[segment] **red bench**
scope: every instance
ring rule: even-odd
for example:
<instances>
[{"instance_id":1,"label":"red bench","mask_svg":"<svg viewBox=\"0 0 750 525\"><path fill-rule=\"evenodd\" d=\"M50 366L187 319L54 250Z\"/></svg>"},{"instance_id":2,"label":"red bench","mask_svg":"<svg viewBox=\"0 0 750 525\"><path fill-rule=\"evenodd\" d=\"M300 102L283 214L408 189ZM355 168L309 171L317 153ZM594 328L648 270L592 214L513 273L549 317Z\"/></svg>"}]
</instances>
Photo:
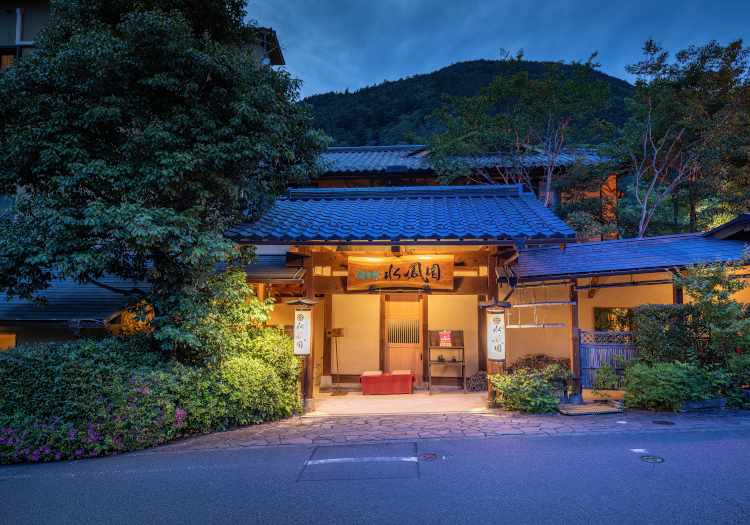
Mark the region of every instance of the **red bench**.
<instances>
[{"instance_id":1,"label":"red bench","mask_svg":"<svg viewBox=\"0 0 750 525\"><path fill-rule=\"evenodd\" d=\"M391 373L375 372L364 372L360 377L360 382L362 385L362 394L412 394L412 385L415 380L415 376L411 371L405 370L396 370Z\"/></svg>"}]
</instances>

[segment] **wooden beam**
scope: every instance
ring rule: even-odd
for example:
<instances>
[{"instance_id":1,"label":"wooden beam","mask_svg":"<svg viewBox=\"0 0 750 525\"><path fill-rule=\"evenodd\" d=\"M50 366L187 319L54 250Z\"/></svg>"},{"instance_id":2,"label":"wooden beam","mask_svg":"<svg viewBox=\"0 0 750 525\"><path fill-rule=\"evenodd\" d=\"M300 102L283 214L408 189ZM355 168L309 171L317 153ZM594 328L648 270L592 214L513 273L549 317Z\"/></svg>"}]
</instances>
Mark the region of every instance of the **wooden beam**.
<instances>
[{"instance_id":1,"label":"wooden beam","mask_svg":"<svg viewBox=\"0 0 750 525\"><path fill-rule=\"evenodd\" d=\"M390 251L354 251L340 252L318 251L313 253L313 266L348 267L348 257L374 257L385 258L396 257L396 253ZM487 251L454 251L449 250L445 251L429 251L399 252L404 255L454 255L454 266L467 266L476 267L485 265Z\"/></svg>"},{"instance_id":2,"label":"wooden beam","mask_svg":"<svg viewBox=\"0 0 750 525\"><path fill-rule=\"evenodd\" d=\"M379 304L380 304L379 319L379 370L386 373L385 364L386 324L386 295L381 294Z\"/></svg>"},{"instance_id":3,"label":"wooden beam","mask_svg":"<svg viewBox=\"0 0 750 525\"><path fill-rule=\"evenodd\" d=\"M597 292L597 289L593 289L588 290L588 292L587 297L590 299L594 298ZM599 282L599 277L592 277L590 283L593 286L598 284Z\"/></svg>"},{"instance_id":4,"label":"wooden beam","mask_svg":"<svg viewBox=\"0 0 750 525\"><path fill-rule=\"evenodd\" d=\"M428 376L429 343L429 328L428 324L429 320L428 314L429 310L429 296L426 295L422 297L422 353L423 383ZM422 384L417 386L422 387Z\"/></svg>"},{"instance_id":5,"label":"wooden beam","mask_svg":"<svg viewBox=\"0 0 750 525\"><path fill-rule=\"evenodd\" d=\"M488 284L487 277L483 276L479 277L470 277L456 276L454 279L454 291L439 291L437 290L432 292L433 295L482 295L487 293Z\"/></svg>"},{"instance_id":6,"label":"wooden beam","mask_svg":"<svg viewBox=\"0 0 750 525\"><path fill-rule=\"evenodd\" d=\"M485 310L477 305L478 315L478 370L481 371L487 372L488 359L487 352L486 321L486 315ZM479 295L478 300L479 302L487 300L487 295Z\"/></svg>"},{"instance_id":7,"label":"wooden beam","mask_svg":"<svg viewBox=\"0 0 750 525\"><path fill-rule=\"evenodd\" d=\"M454 279L454 290L436 290L431 293L435 295L480 295L487 294L488 280L485 276L478 277L456 276ZM315 276L314 283L314 291L315 295L352 293L369 293L365 290L347 292L346 283L347 278L344 276ZM387 292L388 288L383 288L381 292ZM275 290L280 285L274 285Z\"/></svg>"},{"instance_id":8,"label":"wooden beam","mask_svg":"<svg viewBox=\"0 0 750 525\"><path fill-rule=\"evenodd\" d=\"M310 299L314 299L314 274L312 262L312 246L303 246L299 248L299 252L308 256L303 259L303 265L305 271L302 295ZM315 312L313 307L311 314L311 322L313 329L313 335L311 343L311 354L306 359L306 372L304 394L304 399L313 399L314 367L314 357L316 354L316 349L314 333L314 320Z\"/></svg>"},{"instance_id":9,"label":"wooden beam","mask_svg":"<svg viewBox=\"0 0 750 525\"><path fill-rule=\"evenodd\" d=\"M571 332L570 345L570 350L571 368L574 375L575 376L579 377L581 372L580 365L580 343L579 320L579 315L578 304L570 305L570 328ZM575 289L575 284L570 285L570 299L577 302L578 297L578 293Z\"/></svg>"},{"instance_id":10,"label":"wooden beam","mask_svg":"<svg viewBox=\"0 0 750 525\"><path fill-rule=\"evenodd\" d=\"M323 375L327 376L331 376L332 348L332 339L328 337L324 337L323 360ZM331 294L325 294L324 299L324 329L326 330L332 328L332 298Z\"/></svg>"}]
</instances>

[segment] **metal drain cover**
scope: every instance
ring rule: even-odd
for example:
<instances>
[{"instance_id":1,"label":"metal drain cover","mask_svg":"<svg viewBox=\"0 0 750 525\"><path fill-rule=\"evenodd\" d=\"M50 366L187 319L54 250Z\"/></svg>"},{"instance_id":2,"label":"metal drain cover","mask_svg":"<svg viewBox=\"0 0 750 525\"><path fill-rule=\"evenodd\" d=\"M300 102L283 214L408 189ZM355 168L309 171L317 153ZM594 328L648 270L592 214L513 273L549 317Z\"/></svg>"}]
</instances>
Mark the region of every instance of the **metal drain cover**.
<instances>
[{"instance_id":1,"label":"metal drain cover","mask_svg":"<svg viewBox=\"0 0 750 525\"><path fill-rule=\"evenodd\" d=\"M434 454L424 454L419 456L419 459L425 461L431 461L436 459L436 455Z\"/></svg>"},{"instance_id":2,"label":"metal drain cover","mask_svg":"<svg viewBox=\"0 0 750 525\"><path fill-rule=\"evenodd\" d=\"M663 458L662 458L655 456L642 456L642 460L647 462L650 463L660 463L664 461Z\"/></svg>"},{"instance_id":3,"label":"metal drain cover","mask_svg":"<svg viewBox=\"0 0 750 525\"><path fill-rule=\"evenodd\" d=\"M667 421L654 421L651 423L655 424L664 425L675 425L675 422Z\"/></svg>"}]
</instances>

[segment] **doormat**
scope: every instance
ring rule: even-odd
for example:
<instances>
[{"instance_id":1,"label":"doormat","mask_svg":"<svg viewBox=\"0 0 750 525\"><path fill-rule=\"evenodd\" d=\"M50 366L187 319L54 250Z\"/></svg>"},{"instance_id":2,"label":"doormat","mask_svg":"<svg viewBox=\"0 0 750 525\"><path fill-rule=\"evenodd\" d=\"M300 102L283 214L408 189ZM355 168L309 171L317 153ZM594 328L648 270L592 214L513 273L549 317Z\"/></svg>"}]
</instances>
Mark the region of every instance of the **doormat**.
<instances>
[{"instance_id":1,"label":"doormat","mask_svg":"<svg viewBox=\"0 0 750 525\"><path fill-rule=\"evenodd\" d=\"M580 415L590 415L616 413L623 411L623 407L616 403L609 401L605 403L588 403L580 405L564 405L558 406L557 410L562 414L571 416Z\"/></svg>"}]
</instances>

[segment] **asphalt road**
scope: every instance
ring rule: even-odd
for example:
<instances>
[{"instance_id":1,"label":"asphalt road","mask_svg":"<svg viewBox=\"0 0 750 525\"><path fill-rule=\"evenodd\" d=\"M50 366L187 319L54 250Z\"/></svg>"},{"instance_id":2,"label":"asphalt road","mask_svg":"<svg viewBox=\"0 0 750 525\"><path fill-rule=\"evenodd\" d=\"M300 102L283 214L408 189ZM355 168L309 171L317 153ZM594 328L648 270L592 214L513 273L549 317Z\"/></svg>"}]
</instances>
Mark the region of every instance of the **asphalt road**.
<instances>
[{"instance_id":1,"label":"asphalt road","mask_svg":"<svg viewBox=\"0 0 750 525\"><path fill-rule=\"evenodd\" d=\"M0 523L29 524L105 523L109 524L240 523L348 524L368 523L472 523L638 524L665 523L750 523L750 431L708 432L688 431L684 432L544 437L514 437L416 441L408 443L319 446L286 446L186 452L145 452L81 461L0 467ZM662 463L646 463L641 456L662 457ZM436 454L434 461L419 460L420 454Z\"/></svg>"}]
</instances>

